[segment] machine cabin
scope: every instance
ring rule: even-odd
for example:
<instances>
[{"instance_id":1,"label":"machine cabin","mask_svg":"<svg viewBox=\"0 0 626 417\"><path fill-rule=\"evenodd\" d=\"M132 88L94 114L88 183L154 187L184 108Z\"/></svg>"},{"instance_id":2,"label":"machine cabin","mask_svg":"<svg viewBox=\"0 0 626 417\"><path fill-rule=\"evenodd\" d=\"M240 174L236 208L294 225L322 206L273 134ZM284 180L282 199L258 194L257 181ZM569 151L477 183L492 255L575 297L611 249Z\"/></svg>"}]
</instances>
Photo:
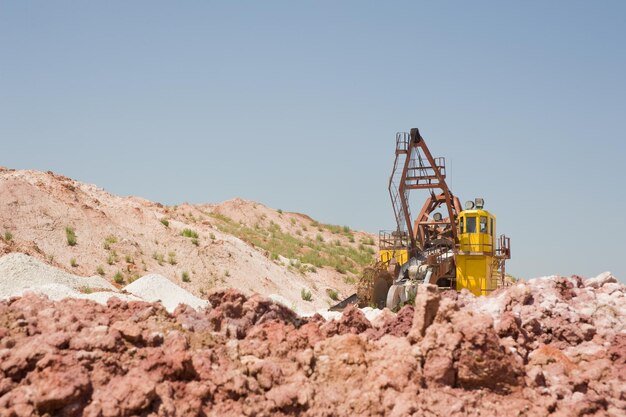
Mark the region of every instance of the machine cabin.
<instances>
[{"instance_id":1,"label":"machine cabin","mask_svg":"<svg viewBox=\"0 0 626 417\"><path fill-rule=\"evenodd\" d=\"M456 290L465 288L477 296L487 294L497 288L497 277L494 276L498 266L498 261L496 257L496 216L483 209L471 209L459 212L458 223L458 236L459 240L456 257Z\"/></svg>"}]
</instances>

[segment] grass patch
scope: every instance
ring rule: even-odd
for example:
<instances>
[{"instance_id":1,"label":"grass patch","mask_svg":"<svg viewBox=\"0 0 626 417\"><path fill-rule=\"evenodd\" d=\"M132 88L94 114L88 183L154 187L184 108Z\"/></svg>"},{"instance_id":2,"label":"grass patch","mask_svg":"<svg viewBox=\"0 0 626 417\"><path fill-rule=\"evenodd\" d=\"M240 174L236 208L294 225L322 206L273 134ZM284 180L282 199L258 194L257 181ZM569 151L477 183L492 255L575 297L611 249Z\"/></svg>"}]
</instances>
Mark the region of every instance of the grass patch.
<instances>
[{"instance_id":1,"label":"grass patch","mask_svg":"<svg viewBox=\"0 0 626 417\"><path fill-rule=\"evenodd\" d=\"M164 263L164 254L160 253L154 252L152 257L157 261L160 266L162 266Z\"/></svg>"},{"instance_id":2,"label":"grass patch","mask_svg":"<svg viewBox=\"0 0 626 417\"><path fill-rule=\"evenodd\" d=\"M307 289L302 288L301 292L301 296L302 300L307 301L311 301L312 299L312 295L311 291L305 290Z\"/></svg>"},{"instance_id":3,"label":"grass patch","mask_svg":"<svg viewBox=\"0 0 626 417\"><path fill-rule=\"evenodd\" d=\"M104 268L102 266L98 266L96 270L96 273L101 276L104 276L105 274Z\"/></svg>"},{"instance_id":4,"label":"grass patch","mask_svg":"<svg viewBox=\"0 0 626 417\"><path fill-rule=\"evenodd\" d=\"M75 246L77 243L77 238L75 233L75 229L73 227L67 226L65 229L67 244L70 246Z\"/></svg>"},{"instance_id":5,"label":"grass patch","mask_svg":"<svg viewBox=\"0 0 626 417\"><path fill-rule=\"evenodd\" d=\"M221 232L227 233L235 236L255 247L265 250L271 260L277 260L279 255L292 259L296 259L303 264L309 264L316 268L328 267L358 274L363 267L371 264L374 259L372 249L364 246L360 249L347 244L338 246L332 242L324 242L321 235L314 240L283 232L277 224L271 222L267 229L250 227L240 224L221 214L213 213L205 213L217 221L216 225Z\"/></svg>"},{"instance_id":6,"label":"grass patch","mask_svg":"<svg viewBox=\"0 0 626 417\"><path fill-rule=\"evenodd\" d=\"M168 253L168 262L172 265L176 265L177 263L176 257L176 253L172 251Z\"/></svg>"},{"instance_id":7,"label":"grass patch","mask_svg":"<svg viewBox=\"0 0 626 417\"><path fill-rule=\"evenodd\" d=\"M8 242L12 241L13 237L13 236L11 232L7 230L4 234L4 239L7 243Z\"/></svg>"},{"instance_id":8,"label":"grass patch","mask_svg":"<svg viewBox=\"0 0 626 417\"><path fill-rule=\"evenodd\" d=\"M117 243L117 237L113 235L110 235L106 237L104 242L103 245L104 249L109 250L111 249L111 245Z\"/></svg>"},{"instance_id":9,"label":"grass patch","mask_svg":"<svg viewBox=\"0 0 626 417\"><path fill-rule=\"evenodd\" d=\"M112 265L118 262L118 256L115 250L111 250L107 258L107 263L110 265Z\"/></svg>"},{"instance_id":10,"label":"grass patch","mask_svg":"<svg viewBox=\"0 0 626 417\"><path fill-rule=\"evenodd\" d=\"M198 233L191 229L187 228L181 232L181 235L185 237L194 239L198 239L199 237Z\"/></svg>"},{"instance_id":11,"label":"grass patch","mask_svg":"<svg viewBox=\"0 0 626 417\"><path fill-rule=\"evenodd\" d=\"M188 283L186 282L190 282L190 277L188 272L187 271L183 271L182 274L182 281Z\"/></svg>"},{"instance_id":12,"label":"grass patch","mask_svg":"<svg viewBox=\"0 0 626 417\"><path fill-rule=\"evenodd\" d=\"M78 265L76 258L71 258L70 261L70 265L73 267L77 267Z\"/></svg>"},{"instance_id":13,"label":"grass patch","mask_svg":"<svg viewBox=\"0 0 626 417\"><path fill-rule=\"evenodd\" d=\"M338 296L338 291L334 289L330 289L330 288L326 290L326 292L330 299L334 301L337 301L339 297Z\"/></svg>"},{"instance_id":14,"label":"grass patch","mask_svg":"<svg viewBox=\"0 0 626 417\"><path fill-rule=\"evenodd\" d=\"M169 220L165 218L161 219L160 221L165 227L169 227Z\"/></svg>"}]
</instances>

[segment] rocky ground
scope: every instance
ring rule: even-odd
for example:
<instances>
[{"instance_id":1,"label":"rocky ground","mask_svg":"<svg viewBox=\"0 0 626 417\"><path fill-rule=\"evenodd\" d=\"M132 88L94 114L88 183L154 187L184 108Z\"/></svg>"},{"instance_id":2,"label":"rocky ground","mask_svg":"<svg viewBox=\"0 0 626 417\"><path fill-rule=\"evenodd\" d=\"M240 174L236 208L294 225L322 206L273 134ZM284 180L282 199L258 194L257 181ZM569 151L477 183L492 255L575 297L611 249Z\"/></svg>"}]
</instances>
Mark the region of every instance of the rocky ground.
<instances>
[{"instance_id":1,"label":"rocky ground","mask_svg":"<svg viewBox=\"0 0 626 417\"><path fill-rule=\"evenodd\" d=\"M349 308L339 320L326 321L319 315L308 318L298 317L292 310L261 296L248 297L234 290L217 291L207 296L213 307L197 311L182 305L171 315L158 303L124 302L112 297L105 306L86 300L51 301L32 294L0 302L0 416L150 416L302 415L310 416L625 416L626 404L626 288L607 273L594 279L547 277L503 289L489 297L477 298L468 293L438 292L432 287L422 287L414 307L406 306L396 314L387 311L370 323L359 309Z\"/></svg>"}]
</instances>

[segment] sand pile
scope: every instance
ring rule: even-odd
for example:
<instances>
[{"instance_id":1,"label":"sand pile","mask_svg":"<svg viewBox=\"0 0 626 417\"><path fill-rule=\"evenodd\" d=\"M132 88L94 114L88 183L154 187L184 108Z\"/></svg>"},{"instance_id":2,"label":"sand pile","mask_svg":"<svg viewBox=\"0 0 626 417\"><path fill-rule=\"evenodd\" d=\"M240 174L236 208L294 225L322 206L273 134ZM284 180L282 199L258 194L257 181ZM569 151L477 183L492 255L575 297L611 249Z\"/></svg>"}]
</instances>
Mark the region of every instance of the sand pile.
<instances>
[{"instance_id":1,"label":"sand pile","mask_svg":"<svg viewBox=\"0 0 626 417\"><path fill-rule=\"evenodd\" d=\"M145 301L152 302L160 302L168 311L173 312L179 304L185 304L197 309L200 308L205 308L209 305L207 301L196 297L184 289L178 286L165 277L157 274L150 274L145 276L124 287L124 291L133 295Z\"/></svg>"},{"instance_id":2,"label":"sand pile","mask_svg":"<svg viewBox=\"0 0 626 417\"><path fill-rule=\"evenodd\" d=\"M290 309L261 296L247 297L233 290L215 292L208 297L214 308L197 311L189 307L179 307L171 315L159 303L123 302L111 297L106 307L86 300L51 301L34 295L0 302L0 408L3 416L50 415L77 416L222 416L226 415L285 416L520 416L623 416L626 408L626 288L608 274L594 279L548 277L503 290L491 297L478 299L467 293L443 292L424 286L416 297L416 307L406 306L397 315L386 311L371 323L359 309L348 308L338 320L327 321L319 315L303 319Z\"/></svg>"},{"instance_id":3,"label":"sand pile","mask_svg":"<svg viewBox=\"0 0 626 417\"><path fill-rule=\"evenodd\" d=\"M48 265L30 256L19 253L13 253L0 258L0 299L5 299L31 292L47 296L50 300L61 300L67 298L87 299L106 305L109 298L116 297L124 301L138 301L161 302L168 312L173 312L179 304L186 304L194 308L204 308L208 306L208 302L198 298L161 275L155 274L150 274L140 278L127 286L119 290L103 278L98 276L88 277L77 276Z\"/></svg>"},{"instance_id":4,"label":"sand pile","mask_svg":"<svg viewBox=\"0 0 626 417\"><path fill-rule=\"evenodd\" d=\"M0 299L23 295L26 292L33 292L46 295L53 300L59 300L69 297L87 299L104 303L112 296L116 296L127 301L138 300L138 298L119 293L116 288L103 278L98 276L86 277L77 276L48 265L30 256L20 253L11 253L0 258Z\"/></svg>"}]
</instances>

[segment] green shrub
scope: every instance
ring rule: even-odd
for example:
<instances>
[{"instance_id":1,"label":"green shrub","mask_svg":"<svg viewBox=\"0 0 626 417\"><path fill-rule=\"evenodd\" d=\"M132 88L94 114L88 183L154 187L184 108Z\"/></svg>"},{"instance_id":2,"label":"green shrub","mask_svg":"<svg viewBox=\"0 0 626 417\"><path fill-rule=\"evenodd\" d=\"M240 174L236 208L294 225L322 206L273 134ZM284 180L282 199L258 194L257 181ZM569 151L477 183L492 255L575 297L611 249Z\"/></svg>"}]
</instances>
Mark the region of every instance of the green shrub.
<instances>
[{"instance_id":1,"label":"green shrub","mask_svg":"<svg viewBox=\"0 0 626 417\"><path fill-rule=\"evenodd\" d=\"M334 289L327 289L327 293L330 298L335 301L339 300L338 299L338 291Z\"/></svg>"},{"instance_id":2,"label":"green shrub","mask_svg":"<svg viewBox=\"0 0 626 417\"><path fill-rule=\"evenodd\" d=\"M183 271L182 274L182 281L185 282L190 282L190 277L188 273L189 272Z\"/></svg>"},{"instance_id":3,"label":"green shrub","mask_svg":"<svg viewBox=\"0 0 626 417\"><path fill-rule=\"evenodd\" d=\"M124 282L124 278L122 273L118 271L114 276L114 281L118 284L123 284Z\"/></svg>"},{"instance_id":4,"label":"green shrub","mask_svg":"<svg viewBox=\"0 0 626 417\"><path fill-rule=\"evenodd\" d=\"M226 277L230 277L230 273L227 269L224 274Z\"/></svg>"},{"instance_id":5,"label":"green shrub","mask_svg":"<svg viewBox=\"0 0 626 417\"><path fill-rule=\"evenodd\" d=\"M311 301L312 299L312 292L307 290L303 288L301 290L301 296L302 300L307 301Z\"/></svg>"},{"instance_id":6,"label":"green shrub","mask_svg":"<svg viewBox=\"0 0 626 417\"><path fill-rule=\"evenodd\" d=\"M336 271L342 274L345 274L346 272L346 270L344 266L342 265L337 265L335 268Z\"/></svg>"},{"instance_id":7,"label":"green shrub","mask_svg":"<svg viewBox=\"0 0 626 417\"><path fill-rule=\"evenodd\" d=\"M8 242L12 241L13 237L13 236L11 232L7 230L6 232L5 230L4 237L5 241Z\"/></svg>"},{"instance_id":8,"label":"green shrub","mask_svg":"<svg viewBox=\"0 0 626 417\"><path fill-rule=\"evenodd\" d=\"M316 236L316 240L319 242L323 242L324 240L321 234L318 233Z\"/></svg>"},{"instance_id":9,"label":"green shrub","mask_svg":"<svg viewBox=\"0 0 626 417\"><path fill-rule=\"evenodd\" d=\"M210 238L211 240L215 240L216 238L215 234L211 232L210 234Z\"/></svg>"},{"instance_id":10,"label":"green shrub","mask_svg":"<svg viewBox=\"0 0 626 417\"><path fill-rule=\"evenodd\" d=\"M181 232L182 237L183 236L189 238L195 238L195 239L199 238L199 237L198 233L191 229L187 228Z\"/></svg>"},{"instance_id":11,"label":"green shrub","mask_svg":"<svg viewBox=\"0 0 626 417\"><path fill-rule=\"evenodd\" d=\"M74 246L77 244L77 240L74 228L69 226L65 228L67 243L70 246Z\"/></svg>"},{"instance_id":12,"label":"green shrub","mask_svg":"<svg viewBox=\"0 0 626 417\"><path fill-rule=\"evenodd\" d=\"M169 220L165 218L161 219L160 221L165 227L169 227Z\"/></svg>"},{"instance_id":13,"label":"green shrub","mask_svg":"<svg viewBox=\"0 0 626 417\"><path fill-rule=\"evenodd\" d=\"M193 245L198 246L199 246L199 242L198 238L192 238L191 240Z\"/></svg>"},{"instance_id":14,"label":"green shrub","mask_svg":"<svg viewBox=\"0 0 626 417\"><path fill-rule=\"evenodd\" d=\"M134 264L134 259L129 255L125 255L125 261L129 264Z\"/></svg>"},{"instance_id":15,"label":"green shrub","mask_svg":"<svg viewBox=\"0 0 626 417\"><path fill-rule=\"evenodd\" d=\"M282 209L278 209L277 211L280 215L281 213L282 215L283 211Z\"/></svg>"},{"instance_id":16,"label":"green shrub","mask_svg":"<svg viewBox=\"0 0 626 417\"><path fill-rule=\"evenodd\" d=\"M96 270L96 273L101 276L104 276L105 274L105 272L102 266L98 266Z\"/></svg>"},{"instance_id":17,"label":"green shrub","mask_svg":"<svg viewBox=\"0 0 626 417\"><path fill-rule=\"evenodd\" d=\"M70 264L73 268L74 267L78 266L76 258L71 258L70 260Z\"/></svg>"}]
</instances>

